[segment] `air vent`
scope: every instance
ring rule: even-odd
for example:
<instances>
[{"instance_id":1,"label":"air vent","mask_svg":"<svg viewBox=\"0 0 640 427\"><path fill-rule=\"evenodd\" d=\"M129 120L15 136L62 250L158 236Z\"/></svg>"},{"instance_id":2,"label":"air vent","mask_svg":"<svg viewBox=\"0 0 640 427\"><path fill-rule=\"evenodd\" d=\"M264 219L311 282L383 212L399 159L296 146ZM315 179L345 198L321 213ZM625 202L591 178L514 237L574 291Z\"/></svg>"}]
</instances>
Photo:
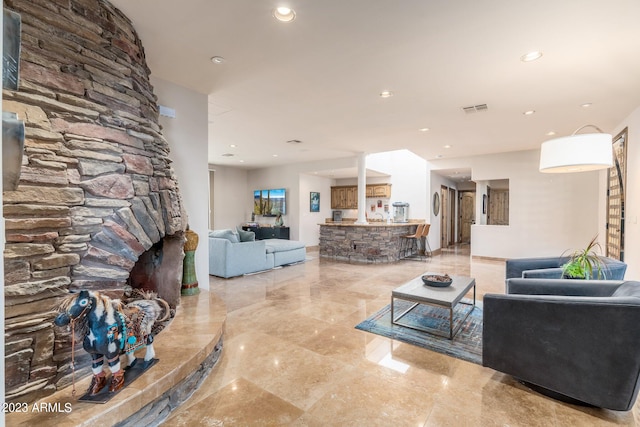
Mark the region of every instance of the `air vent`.
<instances>
[{"instance_id":1,"label":"air vent","mask_svg":"<svg viewBox=\"0 0 640 427\"><path fill-rule=\"evenodd\" d=\"M488 108L487 104L480 104L471 106L463 107L462 106L463 111L467 114L471 114L471 113L487 111L489 109Z\"/></svg>"},{"instance_id":2,"label":"air vent","mask_svg":"<svg viewBox=\"0 0 640 427\"><path fill-rule=\"evenodd\" d=\"M286 143L291 144L301 144L302 142L301 140L293 139L291 140L286 141Z\"/></svg>"},{"instance_id":3,"label":"air vent","mask_svg":"<svg viewBox=\"0 0 640 427\"><path fill-rule=\"evenodd\" d=\"M220 156L224 157L232 157L235 155L232 153L225 153Z\"/></svg>"}]
</instances>

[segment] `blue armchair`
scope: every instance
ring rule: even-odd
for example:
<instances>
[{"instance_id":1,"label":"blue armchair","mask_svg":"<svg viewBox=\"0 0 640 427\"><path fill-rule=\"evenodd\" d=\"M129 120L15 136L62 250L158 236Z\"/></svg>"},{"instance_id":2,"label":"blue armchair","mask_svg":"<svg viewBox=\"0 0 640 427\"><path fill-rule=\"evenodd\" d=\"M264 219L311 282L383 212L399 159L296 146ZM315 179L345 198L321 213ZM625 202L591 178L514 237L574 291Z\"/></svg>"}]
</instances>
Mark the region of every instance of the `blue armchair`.
<instances>
[{"instance_id":1,"label":"blue armchair","mask_svg":"<svg viewBox=\"0 0 640 427\"><path fill-rule=\"evenodd\" d=\"M558 279L562 279L562 267L569 259L569 257L542 257L538 258L530 258L510 259L506 261L506 279L515 278L529 278ZM606 257L600 257L604 265L602 278L606 280L623 280L627 268L627 264L618 260ZM594 270L594 276L598 278L598 273Z\"/></svg>"},{"instance_id":2,"label":"blue armchair","mask_svg":"<svg viewBox=\"0 0 640 427\"><path fill-rule=\"evenodd\" d=\"M625 411L631 409L635 403L640 385L640 313L640 282L605 280L520 279L507 279L507 295L490 294L484 295L483 365L513 376L554 397L566 398L603 408Z\"/></svg>"}]
</instances>

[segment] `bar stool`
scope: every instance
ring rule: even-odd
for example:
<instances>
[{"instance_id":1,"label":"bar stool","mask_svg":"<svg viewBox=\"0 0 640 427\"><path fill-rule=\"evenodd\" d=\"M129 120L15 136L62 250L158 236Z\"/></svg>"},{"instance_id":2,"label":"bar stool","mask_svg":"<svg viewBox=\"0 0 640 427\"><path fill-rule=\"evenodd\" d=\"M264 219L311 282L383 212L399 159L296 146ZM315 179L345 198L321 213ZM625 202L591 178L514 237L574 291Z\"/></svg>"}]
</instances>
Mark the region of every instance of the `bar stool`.
<instances>
[{"instance_id":1,"label":"bar stool","mask_svg":"<svg viewBox=\"0 0 640 427\"><path fill-rule=\"evenodd\" d=\"M431 257L432 255L432 251L429 244L427 237L430 229L430 224L425 224L425 226L422 230L421 235L417 242L422 243L420 242L424 241L424 246L425 247L420 250L425 257ZM428 252L427 250L428 247Z\"/></svg>"},{"instance_id":2,"label":"bar stool","mask_svg":"<svg viewBox=\"0 0 640 427\"><path fill-rule=\"evenodd\" d=\"M416 247L419 245L418 240L422 234L423 230L427 224L418 224L415 233L410 235L399 236L402 238L400 246L400 251L403 252L403 258L408 258L407 252L413 248L414 243L416 243Z\"/></svg>"}]
</instances>

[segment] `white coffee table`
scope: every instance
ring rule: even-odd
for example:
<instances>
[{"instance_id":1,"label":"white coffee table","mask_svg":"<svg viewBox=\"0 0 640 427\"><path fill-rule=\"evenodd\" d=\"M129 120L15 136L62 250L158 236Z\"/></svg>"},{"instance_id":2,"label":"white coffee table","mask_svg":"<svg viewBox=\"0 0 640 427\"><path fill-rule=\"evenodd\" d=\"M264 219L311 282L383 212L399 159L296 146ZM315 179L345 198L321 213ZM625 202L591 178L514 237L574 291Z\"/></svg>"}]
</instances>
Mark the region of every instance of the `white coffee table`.
<instances>
[{"instance_id":1,"label":"white coffee table","mask_svg":"<svg viewBox=\"0 0 640 427\"><path fill-rule=\"evenodd\" d=\"M421 278L423 274L441 274L428 272L422 274L392 291L391 302L391 319L393 324L443 336L452 339L473 310L476 304L476 295L475 278L460 276L450 276L454 280L450 286L441 288L428 286L424 285ZM399 321L419 304L424 304L444 308L449 310L449 332L448 336L440 333L436 330L428 329L415 325L410 325ZM461 320L454 326L453 312L455 308L458 304L470 306L472 307ZM395 299L405 300L414 303L411 307L407 309L398 316L395 315L394 303ZM473 303L461 302L462 298L473 288Z\"/></svg>"}]
</instances>

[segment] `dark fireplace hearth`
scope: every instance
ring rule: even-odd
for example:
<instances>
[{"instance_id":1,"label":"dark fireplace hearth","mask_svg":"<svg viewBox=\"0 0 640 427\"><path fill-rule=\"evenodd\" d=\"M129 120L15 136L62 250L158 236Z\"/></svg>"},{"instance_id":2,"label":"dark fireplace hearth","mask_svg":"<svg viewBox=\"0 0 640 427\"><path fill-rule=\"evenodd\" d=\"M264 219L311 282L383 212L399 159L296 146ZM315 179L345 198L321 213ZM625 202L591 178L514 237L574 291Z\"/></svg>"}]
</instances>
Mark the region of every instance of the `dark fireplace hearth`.
<instances>
[{"instance_id":1,"label":"dark fireplace hearth","mask_svg":"<svg viewBox=\"0 0 640 427\"><path fill-rule=\"evenodd\" d=\"M141 255L131 271L127 283L131 288L154 292L170 304L173 310L180 302L180 286L175 285L181 281L183 269L182 267L184 239L182 232L161 240Z\"/></svg>"}]
</instances>

